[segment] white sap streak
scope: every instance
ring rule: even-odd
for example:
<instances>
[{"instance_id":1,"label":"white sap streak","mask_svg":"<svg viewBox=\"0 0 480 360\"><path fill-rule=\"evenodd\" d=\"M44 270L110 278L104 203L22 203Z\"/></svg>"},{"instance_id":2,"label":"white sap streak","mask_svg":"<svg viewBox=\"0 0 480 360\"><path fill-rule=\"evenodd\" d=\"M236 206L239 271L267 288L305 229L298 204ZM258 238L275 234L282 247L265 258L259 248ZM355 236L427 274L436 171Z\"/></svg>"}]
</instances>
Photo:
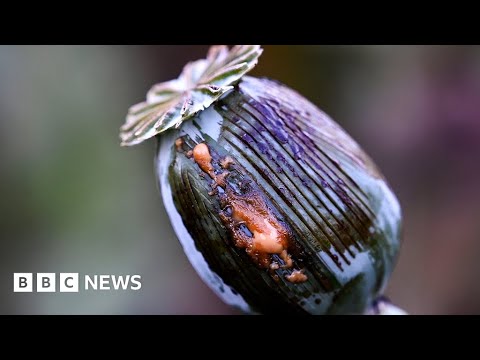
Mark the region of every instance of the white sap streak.
<instances>
[{"instance_id":1,"label":"white sap streak","mask_svg":"<svg viewBox=\"0 0 480 360\"><path fill-rule=\"evenodd\" d=\"M194 119L186 121L182 126L180 135L188 135L195 141L199 142L204 140L204 133L216 141L220 137L221 127L223 120L222 116L212 107L210 107L205 110L199 113ZM200 132L199 128L202 129Z\"/></svg>"},{"instance_id":2,"label":"white sap streak","mask_svg":"<svg viewBox=\"0 0 480 360\"><path fill-rule=\"evenodd\" d=\"M387 226L393 231L394 238L398 238L400 234L398 234L398 224L401 219L401 208L397 198L390 189L385 182L386 181L376 179L377 183L383 195L383 200L380 205L378 212L378 222L381 228L385 228Z\"/></svg>"}]
</instances>

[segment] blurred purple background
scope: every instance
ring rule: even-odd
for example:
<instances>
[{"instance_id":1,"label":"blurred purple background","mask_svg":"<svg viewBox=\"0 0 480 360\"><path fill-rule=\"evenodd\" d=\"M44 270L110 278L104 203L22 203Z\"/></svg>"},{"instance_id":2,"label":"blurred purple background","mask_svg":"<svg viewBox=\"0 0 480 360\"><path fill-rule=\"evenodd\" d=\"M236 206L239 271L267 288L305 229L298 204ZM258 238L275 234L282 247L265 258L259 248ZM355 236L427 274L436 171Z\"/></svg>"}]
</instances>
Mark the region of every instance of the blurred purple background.
<instances>
[{"instance_id":1,"label":"blurred purple background","mask_svg":"<svg viewBox=\"0 0 480 360\"><path fill-rule=\"evenodd\" d=\"M131 148L119 148L118 132L129 106L142 100L152 84L177 77L186 62L204 57L209 46L0 46L0 117L1 211L0 313L31 314L234 314L201 281L189 264L167 220L156 186L153 170L154 141ZM272 77L297 90L326 112L346 129L379 165L401 202L404 216L404 234L400 257L386 293L395 303L413 314L461 314L480 313L480 136L480 46L264 46L265 51L251 75ZM40 294L13 294L12 289L12 272L78 272L82 274L141 274L143 286L140 291L117 291Z\"/></svg>"}]
</instances>

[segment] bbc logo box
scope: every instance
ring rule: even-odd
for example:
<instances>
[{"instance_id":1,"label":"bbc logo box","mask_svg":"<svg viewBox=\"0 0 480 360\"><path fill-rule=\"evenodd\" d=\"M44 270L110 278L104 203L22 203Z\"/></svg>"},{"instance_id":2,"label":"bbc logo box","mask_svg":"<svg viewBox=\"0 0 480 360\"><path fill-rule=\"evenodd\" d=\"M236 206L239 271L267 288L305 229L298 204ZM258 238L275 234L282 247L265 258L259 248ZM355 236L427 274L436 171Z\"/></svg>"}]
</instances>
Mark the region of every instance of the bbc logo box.
<instances>
[{"instance_id":1,"label":"bbc logo box","mask_svg":"<svg viewBox=\"0 0 480 360\"><path fill-rule=\"evenodd\" d=\"M13 289L14 292L33 292L35 287L35 292L79 292L79 273L58 273L58 283L56 273L37 273L35 277L33 273L14 273L13 280L14 280Z\"/></svg>"}]
</instances>

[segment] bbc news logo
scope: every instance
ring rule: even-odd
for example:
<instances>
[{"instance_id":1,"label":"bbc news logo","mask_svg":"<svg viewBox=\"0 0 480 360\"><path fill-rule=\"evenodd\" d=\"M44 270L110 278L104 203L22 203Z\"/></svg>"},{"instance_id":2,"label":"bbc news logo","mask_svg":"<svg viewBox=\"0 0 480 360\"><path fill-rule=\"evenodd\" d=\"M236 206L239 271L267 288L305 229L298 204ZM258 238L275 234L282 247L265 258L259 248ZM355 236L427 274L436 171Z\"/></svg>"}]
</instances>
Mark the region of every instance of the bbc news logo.
<instances>
[{"instance_id":1,"label":"bbc news logo","mask_svg":"<svg viewBox=\"0 0 480 360\"><path fill-rule=\"evenodd\" d=\"M14 273L13 280L14 281L13 288L13 292L33 292L35 287L35 292L57 292L57 288L59 292L79 292L79 288L86 290L131 290L136 291L141 289L142 285L140 275L122 275L118 276L114 275L85 275L81 281L78 273L59 273L57 278L57 273L36 273L34 277L33 273Z\"/></svg>"}]
</instances>

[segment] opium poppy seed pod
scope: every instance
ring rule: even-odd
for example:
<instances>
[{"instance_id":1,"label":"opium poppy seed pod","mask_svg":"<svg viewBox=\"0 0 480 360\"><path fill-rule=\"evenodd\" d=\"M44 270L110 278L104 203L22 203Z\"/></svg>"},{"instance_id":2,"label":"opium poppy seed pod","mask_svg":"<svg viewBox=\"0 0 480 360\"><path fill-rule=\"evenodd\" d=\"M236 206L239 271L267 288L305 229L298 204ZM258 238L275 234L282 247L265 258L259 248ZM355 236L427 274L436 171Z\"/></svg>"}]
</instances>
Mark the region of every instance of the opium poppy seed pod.
<instances>
[{"instance_id":1,"label":"opium poppy seed pod","mask_svg":"<svg viewBox=\"0 0 480 360\"><path fill-rule=\"evenodd\" d=\"M227 303L252 313L301 313L318 314L373 313L372 305L382 292L391 273L398 253L401 228L401 213L398 201L373 161L342 128L314 105L293 90L275 81L245 76L255 65L263 50L258 46L245 45L232 47L216 46L211 48L206 59L187 64L178 79L153 86L147 95L147 101L132 107L121 130L122 145L131 146L153 137L157 137L156 172L164 205L176 234L196 271L215 293Z\"/></svg>"}]
</instances>

